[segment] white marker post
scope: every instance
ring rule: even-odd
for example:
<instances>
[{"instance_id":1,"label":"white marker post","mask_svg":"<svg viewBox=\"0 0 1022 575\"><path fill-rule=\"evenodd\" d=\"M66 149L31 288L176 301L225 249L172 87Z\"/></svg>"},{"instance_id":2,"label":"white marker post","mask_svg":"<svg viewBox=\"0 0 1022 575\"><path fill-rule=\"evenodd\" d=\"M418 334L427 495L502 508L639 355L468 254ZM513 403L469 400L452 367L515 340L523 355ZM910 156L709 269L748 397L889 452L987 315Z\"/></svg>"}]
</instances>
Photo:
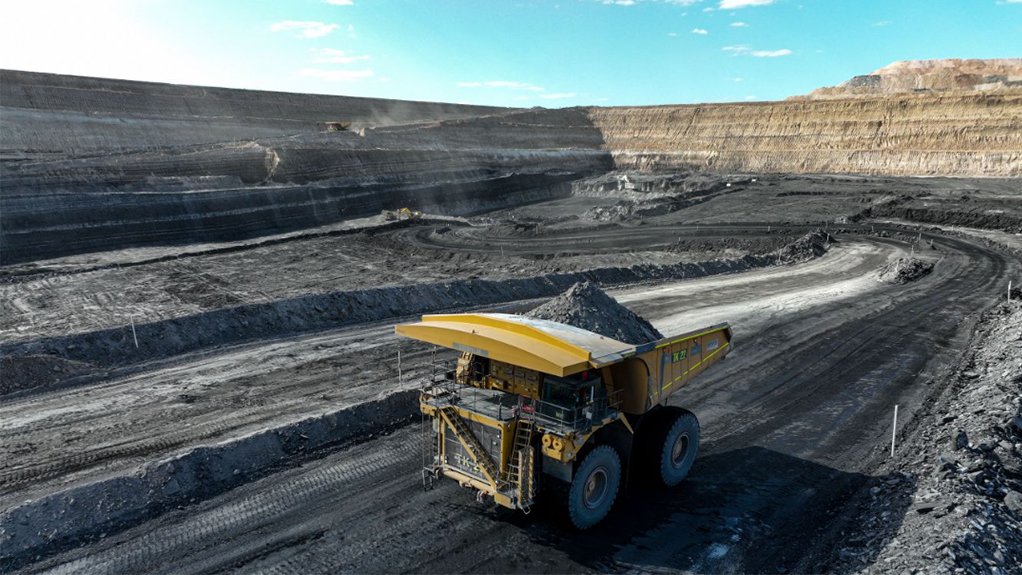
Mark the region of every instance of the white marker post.
<instances>
[{"instance_id":1,"label":"white marker post","mask_svg":"<svg viewBox=\"0 0 1022 575\"><path fill-rule=\"evenodd\" d=\"M898 408L897 403L894 407L894 416L892 429L891 452L891 456L893 457L895 453L895 445L897 424Z\"/></svg>"},{"instance_id":2,"label":"white marker post","mask_svg":"<svg viewBox=\"0 0 1022 575\"><path fill-rule=\"evenodd\" d=\"M138 342L135 328L133 320L133 315L130 315L129 318L130 320L132 333L135 347L138 348L139 346Z\"/></svg>"},{"instance_id":3,"label":"white marker post","mask_svg":"<svg viewBox=\"0 0 1022 575\"><path fill-rule=\"evenodd\" d=\"M1012 282L1013 281L1009 280L1007 296L1007 299L1010 303L1011 299L1012 283Z\"/></svg>"},{"instance_id":4,"label":"white marker post","mask_svg":"<svg viewBox=\"0 0 1022 575\"><path fill-rule=\"evenodd\" d=\"M400 350L398 350L397 355L398 382L400 384L402 381L402 376L401 355Z\"/></svg>"}]
</instances>

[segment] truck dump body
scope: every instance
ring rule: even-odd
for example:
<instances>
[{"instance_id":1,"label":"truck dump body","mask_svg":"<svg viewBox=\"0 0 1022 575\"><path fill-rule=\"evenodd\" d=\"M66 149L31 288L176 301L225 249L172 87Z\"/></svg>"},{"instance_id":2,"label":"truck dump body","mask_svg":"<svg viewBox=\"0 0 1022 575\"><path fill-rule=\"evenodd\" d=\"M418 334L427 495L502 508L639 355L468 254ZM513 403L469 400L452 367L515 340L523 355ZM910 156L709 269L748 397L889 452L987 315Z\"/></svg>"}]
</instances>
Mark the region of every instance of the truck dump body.
<instances>
[{"instance_id":1,"label":"truck dump body","mask_svg":"<svg viewBox=\"0 0 1022 575\"><path fill-rule=\"evenodd\" d=\"M568 325L514 315L493 313L485 314L425 315L420 322L397 325L395 331L400 335L545 374L563 377L591 369L609 368L613 387L621 391L625 413L642 414L654 405L662 403L679 388L729 352L732 335L730 326L726 323L636 346L628 344Z\"/></svg>"},{"instance_id":2,"label":"truck dump body","mask_svg":"<svg viewBox=\"0 0 1022 575\"><path fill-rule=\"evenodd\" d=\"M688 382L730 352L732 333L727 323L635 346L561 323L507 314L424 315L421 321L395 326L397 334L461 352L456 364L440 369L423 388L419 402L423 415L433 420L432 463L426 469L428 477L448 476L489 496L505 507L527 510L533 499L539 473L570 483L579 465L577 460L610 434L634 436L636 427ZM617 447L623 458L631 453L629 444Z\"/></svg>"}]
</instances>

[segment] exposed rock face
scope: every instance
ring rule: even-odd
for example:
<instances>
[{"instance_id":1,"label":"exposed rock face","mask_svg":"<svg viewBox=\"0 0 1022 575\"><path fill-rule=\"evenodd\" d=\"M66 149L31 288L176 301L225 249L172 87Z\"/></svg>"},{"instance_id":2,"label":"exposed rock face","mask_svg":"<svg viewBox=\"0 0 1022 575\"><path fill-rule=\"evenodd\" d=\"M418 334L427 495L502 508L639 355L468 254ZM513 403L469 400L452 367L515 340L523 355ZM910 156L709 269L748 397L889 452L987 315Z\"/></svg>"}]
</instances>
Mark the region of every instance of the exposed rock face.
<instances>
[{"instance_id":1,"label":"exposed rock face","mask_svg":"<svg viewBox=\"0 0 1022 575\"><path fill-rule=\"evenodd\" d=\"M21 263L63 255L156 244L227 241L298 230L403 207L460 215L570 195L572 182L613 170L694 172L857 173L899 175L1022 176L1022 90L760 103L619 108L513 109L206 88L5 71L0 71L0 170L4 188L0 196L1 264Z\"/></svg>"},{"instance_id":2,"label":"exposed rock face","mask_svg":"<svg viewBox=\"0 0 1022 575\"><path fill-rule=\"evenodd\" d=\"M5 157L17 157L23 153L87 153L92 150L143 149L192 144L247 140L325 131L327 122L350 122L349 129L354 132L365 126L379 126L472 117L509 111L504 108L437 103L216 88L83 77L8 70L0 70L0 99L3 109L3 121L0 131L3 147L0 151Z\"/></svg>"},{"instance_id":3,"label":"exposed rock face","mask_svg":"<svg viewBox=\"0 0 1022 575\"><path fill-rule=\"evenodd\" d=\"M549 113L484 107L204 88L2 71L0 142L4 187L0 202L4 265L60 255L157 244L235 240L323 225L405 206L439 212L462 214L570 194L569 181L611 170L610 156L600 146L602 138L581 109Z\"/></svg>"},{"instance_id":4,"label":"exposed rock face","mask_svg":"<svg viewBox=\"0 0 1022 575\"><path fill-rule=\"evenodd\" d=\"M808 98L837 98L867 95L886 95L907 93L1022 90L1022 58L1008 59L956 59L909 61L895 62L867 75L857 76L835 87L820 88L809 94Z\"/></svg>"},{"instance_id":5,"label":"exposed rock face","mask_svg":"<svg viewBox=\"0 0 1022 575\"><path fill-rule=\"evenodd\" d=\"M664 336L646 320L622 305L602 291L595 283L586 281L574 284L569 290L525 314L528 317L553 321L584 329L623 342L637 345L662 339Z\"/></svg>"},{"instance_id":6,"label":"exposed rock face","mask_svg":"<svg viewBox=\"0 0 1022 575\"><path fill-rule=\"evenodd\" d=\"M1022 91L985 94L912 95L835 100L590 109L590 115L620 169L742 172L849 173L898 175L1022 176Z\"/></svg>"}]
</instances>

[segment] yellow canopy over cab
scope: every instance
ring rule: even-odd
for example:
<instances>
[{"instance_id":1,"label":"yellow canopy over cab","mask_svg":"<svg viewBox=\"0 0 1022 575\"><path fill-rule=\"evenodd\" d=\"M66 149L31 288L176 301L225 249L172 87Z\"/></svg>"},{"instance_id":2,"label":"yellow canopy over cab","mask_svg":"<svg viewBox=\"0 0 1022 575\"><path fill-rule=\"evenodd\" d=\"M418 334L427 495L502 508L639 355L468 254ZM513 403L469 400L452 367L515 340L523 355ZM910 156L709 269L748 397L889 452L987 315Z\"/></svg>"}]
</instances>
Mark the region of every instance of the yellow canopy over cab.
<instances>
[{"instance_id":1,"label":"yellow canopy over cab","mask_svg":"<svg viewBox=\"0 0 1022 575\"><path fill-rule=\"evenodd\" d=\"M567 376L587 369L612 364L636 352L635 346L582 329L555 322L528 318L516 315L492 313L474 314L425 315L420 322L396 325L396 333L414 339L558 376Z\"/></svg>"}]
</instances>

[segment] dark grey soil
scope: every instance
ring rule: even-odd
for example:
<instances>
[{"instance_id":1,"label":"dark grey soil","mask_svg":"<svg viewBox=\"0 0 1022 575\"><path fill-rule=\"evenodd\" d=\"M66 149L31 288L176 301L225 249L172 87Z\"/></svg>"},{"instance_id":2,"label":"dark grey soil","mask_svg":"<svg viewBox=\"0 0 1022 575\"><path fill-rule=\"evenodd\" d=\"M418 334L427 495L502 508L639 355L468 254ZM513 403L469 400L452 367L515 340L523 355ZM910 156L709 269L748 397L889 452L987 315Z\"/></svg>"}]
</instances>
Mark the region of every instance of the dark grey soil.
<instances>
[{"instance_id":1,"label":"dark grey soil","mask_svg":"<svg viewBox=\"0 0 1022 575\"><path fill-rule=\"evenodd\" d=\"M528 317L554 321L578 327L620 341L637 345L661 339L665 337L646 320L622 305L602 291L594 282L578 282L562 294L527 313Z\"/></svg>"}]
</instances>

